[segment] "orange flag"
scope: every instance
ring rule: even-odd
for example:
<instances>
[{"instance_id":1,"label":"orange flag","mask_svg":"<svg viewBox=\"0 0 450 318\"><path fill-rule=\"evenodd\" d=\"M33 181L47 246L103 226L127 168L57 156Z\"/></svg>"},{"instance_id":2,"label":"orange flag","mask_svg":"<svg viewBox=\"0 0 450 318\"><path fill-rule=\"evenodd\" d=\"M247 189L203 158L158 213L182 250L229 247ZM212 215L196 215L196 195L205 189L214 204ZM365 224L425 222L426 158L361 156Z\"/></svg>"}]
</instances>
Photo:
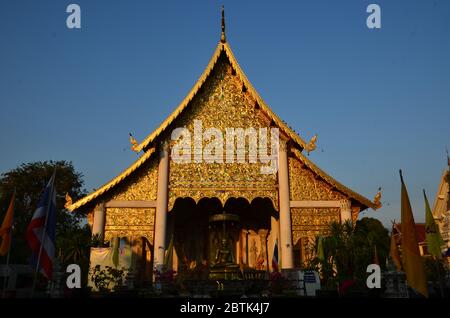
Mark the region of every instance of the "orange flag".
<instances>
[{"instance_id":1,"label":"orange flag","mask_svg":"<svg viewBox=\"0 0 450 318\"><path fill-rule=\"evenodd\" d=\"M415 290L424 296L428 297L427 281L423 261L419 251L418 242L414 219L406 187L404 183L401 170L400 169L401 187L401 233L402 237L401 242L403 266L407 279L408 285Z\"/></svg>"},{"instance_id":2,"label":"orange flag","mask_svg":"<svg viewBox=\"0 0 450 318\"><path fill-rule=\"evenodd\" d=\"M14 212L14 206L15 192L14 192L11 199L7 212L0 228L0 235L2 239L2 242L0 248L0 255L3 256L7 254L10 247L11 235L11 230L13 222Z\"/></svg>"}]
</instances>

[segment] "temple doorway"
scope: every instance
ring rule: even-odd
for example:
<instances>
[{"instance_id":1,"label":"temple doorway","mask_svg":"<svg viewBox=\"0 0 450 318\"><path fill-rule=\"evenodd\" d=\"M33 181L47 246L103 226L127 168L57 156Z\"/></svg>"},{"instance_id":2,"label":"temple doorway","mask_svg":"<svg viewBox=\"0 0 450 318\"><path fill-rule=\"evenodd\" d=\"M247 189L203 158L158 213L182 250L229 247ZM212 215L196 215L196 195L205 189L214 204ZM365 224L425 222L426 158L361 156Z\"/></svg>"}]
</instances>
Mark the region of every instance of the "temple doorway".
<instances>
[{"instance_id":1,"label":"temple doorway","mask_svg":"<svg viewBox=\"0 0 450 318\"><path fill-rule=\"evenodd\" d=\"M192 198L178 198L168 216L168 225L166 241L166 247L171 246L170 241L173 240L173 256L169 265L178 272L195 269L201 267L209 267L218 261L217 256L224 239L232 255L230 259L242 269L250 268L260 270L270 270L274 243L278 236L278 214L269 198L256 198L250 202L244 198L229 198L223 206L218 198L203 198L196 203ZM236 215L238 219L227 223L226 234L211 221L219 214Z\"/></svg>"}]
</instances>

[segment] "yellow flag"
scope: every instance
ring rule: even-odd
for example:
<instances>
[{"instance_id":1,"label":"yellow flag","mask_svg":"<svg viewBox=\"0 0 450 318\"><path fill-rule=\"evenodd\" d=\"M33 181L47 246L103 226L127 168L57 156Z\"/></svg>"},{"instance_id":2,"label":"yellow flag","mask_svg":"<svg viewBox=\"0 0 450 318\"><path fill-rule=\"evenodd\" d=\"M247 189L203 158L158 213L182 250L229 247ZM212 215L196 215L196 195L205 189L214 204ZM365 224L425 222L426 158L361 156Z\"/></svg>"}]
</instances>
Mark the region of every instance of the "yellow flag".
<instances>
[{"instance_id":1,"label":"yellow flag","mask_svg":"<svg viewBox=\"0 0 450 318\"><path fill-rule=\"evenodd\" d=\"M2 243L0 247L0 255L3 256L7 254L10 247L11 235L11 230L13 222L14 212L14 206L15 192L14 192L11 199L7 212L1 226L0 231L0 235L2 238Z\"/></svg>"},{"instance_id":2,"label":"yellow flag","mask_svg":"<svg viewBox=\"0 0 450 318\"><path fill-rule=\"evenodd\" d=\"M402 174L400 169L401 185L401 233L402 237L401 242L403 267L407 277L407 281L409 286L424 296L428 297L427 281L423 261L419 251L418 242L414 219L407 191L406 187L403 180Z\"/></svg>"}]
</instances>

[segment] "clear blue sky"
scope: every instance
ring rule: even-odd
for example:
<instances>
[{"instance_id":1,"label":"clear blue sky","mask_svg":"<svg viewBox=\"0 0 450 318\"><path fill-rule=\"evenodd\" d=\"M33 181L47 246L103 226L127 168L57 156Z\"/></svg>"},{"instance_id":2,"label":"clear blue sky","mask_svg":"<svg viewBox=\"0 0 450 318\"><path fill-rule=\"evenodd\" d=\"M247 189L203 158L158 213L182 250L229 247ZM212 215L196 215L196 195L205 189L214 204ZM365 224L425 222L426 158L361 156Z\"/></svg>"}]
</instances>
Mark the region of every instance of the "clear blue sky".
<instances>
[{"instance_id":1,"label":"clear blue sky","mask_svg":"<svg viewBox=\"0 0 450 318\"><path fill-rule=\"evenodd\" d=\"M0 172L6 172L22 163L40 160L71 160L77 170L83 173L88 191L107 182L134 161L137 155L129 150L128 132L132 132L139 141L156 128L186 95L208 62L220 37L220 5L225 4L228 39L240 64L255 87L274 111L307 140L317 132L319 149L310 156L313 161L341 182L371 199L379 186L383 187L383 208L377 212L369 211L362 216L375 216L388 226L390 219L400 219L400 185L398 169L402 167L417 221L424 221L422 187L433 201L445 163L445 147L450 145L450 1L335 1L112 1L62 0L44 1L0 0ZM366 26L366 6L371 3L380 4L382 11L382 29L370 31ZM66 6L71 3L80 4L82 12L82 30L69 30L66 26Z\"/></svg>"}]
</instances>

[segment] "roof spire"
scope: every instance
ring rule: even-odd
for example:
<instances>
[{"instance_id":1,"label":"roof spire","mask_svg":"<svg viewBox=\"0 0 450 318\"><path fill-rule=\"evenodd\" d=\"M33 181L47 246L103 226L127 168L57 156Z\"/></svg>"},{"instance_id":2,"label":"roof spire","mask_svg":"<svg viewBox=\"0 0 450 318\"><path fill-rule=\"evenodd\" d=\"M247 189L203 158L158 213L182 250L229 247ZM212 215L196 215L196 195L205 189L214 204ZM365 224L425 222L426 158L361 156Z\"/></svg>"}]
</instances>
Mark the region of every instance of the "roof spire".
<instances>
[{"instance_id":1,"label":"roof spire","mask_svg":"<svg viewBox=\"0 0 450 318\"><path fill-rule=\"evenodd\" d=\"M446 147L447 161L447 163L450 170L450 158L449 153L447 147Z\"/></svg>"},{"instance_id":2,"label":"roof spire","mask_svg":"<svg viewBox=\"0 0 450 318\"><path fill-rule=\"evenodd\" d=\"M221 25L221 42L224 43L226 42L225 29L225 20L224 5L222 5L222 11L221 9L222 14Z\"/></svg>"}]
</instances>

